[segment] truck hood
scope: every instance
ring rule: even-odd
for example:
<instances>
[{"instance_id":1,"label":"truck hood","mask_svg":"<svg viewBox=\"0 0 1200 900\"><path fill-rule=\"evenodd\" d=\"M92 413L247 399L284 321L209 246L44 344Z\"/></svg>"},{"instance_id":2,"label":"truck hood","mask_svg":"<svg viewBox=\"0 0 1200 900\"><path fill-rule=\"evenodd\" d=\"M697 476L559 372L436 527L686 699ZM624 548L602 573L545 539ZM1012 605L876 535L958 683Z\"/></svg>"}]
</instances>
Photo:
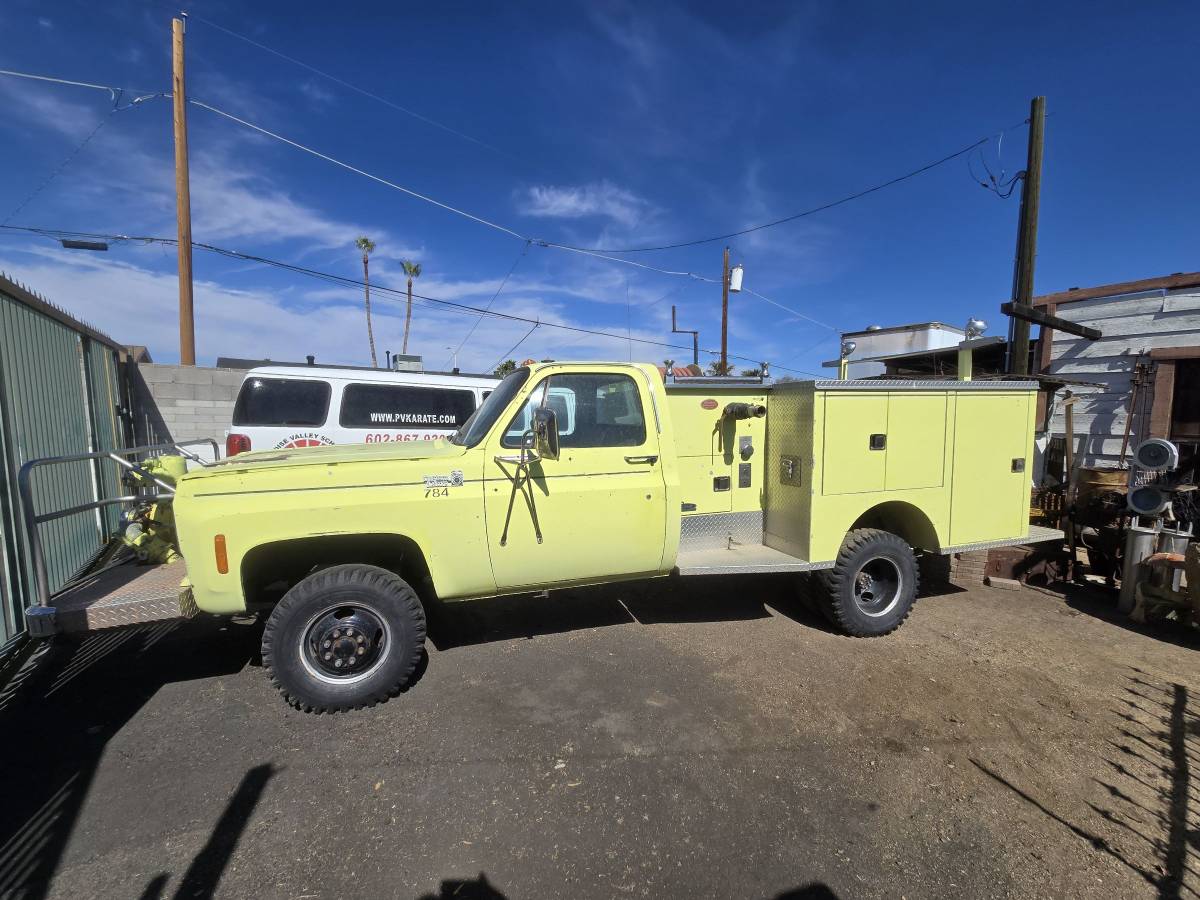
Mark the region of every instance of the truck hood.
<instances>
[{"instance_id":1,"label":"truck hood","mask_svg":"<svg viewBox=\"0 0 1200 900\"><path fill-rule=\"evenodd\" d=\"M185 478L214 477L227 474L244 474L281 468L292 468L389 461L404 462L423 460L453 460L463 455L465 448L451 443L445 439L369 444L335 445L317 447L295 448L250 452L227 458L207 467L191 470Z\"/></svg>"}]
</instances>

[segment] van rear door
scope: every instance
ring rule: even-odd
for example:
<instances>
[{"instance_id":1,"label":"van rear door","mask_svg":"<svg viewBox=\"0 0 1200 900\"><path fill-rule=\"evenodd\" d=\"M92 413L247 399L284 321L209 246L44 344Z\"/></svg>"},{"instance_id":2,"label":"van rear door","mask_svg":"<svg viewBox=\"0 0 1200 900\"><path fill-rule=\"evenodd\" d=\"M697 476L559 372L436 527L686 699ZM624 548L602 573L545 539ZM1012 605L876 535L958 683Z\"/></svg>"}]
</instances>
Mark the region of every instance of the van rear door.
<instances>
[{"instance_id":1,"label":"van rear door","mask_svg":"<svg viewBox=\"0 0 1200 900\"><path fill-rule=\"evenodd\" d=\"M250 450L257 450L316 446L335 443L326 427L333 389L327 380L257 376L250 376L243 381L234 408L231 432L249 437Z\"/></svg>"}]
</instances>

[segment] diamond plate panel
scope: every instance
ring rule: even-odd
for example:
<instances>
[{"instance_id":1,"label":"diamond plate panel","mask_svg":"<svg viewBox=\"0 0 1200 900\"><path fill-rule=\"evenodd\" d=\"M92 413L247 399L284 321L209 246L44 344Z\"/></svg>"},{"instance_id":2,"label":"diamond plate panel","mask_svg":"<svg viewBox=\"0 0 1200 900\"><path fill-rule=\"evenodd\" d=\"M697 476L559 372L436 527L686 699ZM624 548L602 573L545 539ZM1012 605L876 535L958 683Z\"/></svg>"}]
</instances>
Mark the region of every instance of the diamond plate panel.
<instances>
[{"instance_id":1,"label":"diamond plate panel","mask_svg":"<svg viewBox=\"0 0 1200 900\"><path fill-rule=\"evenodd\" d=\"M75 632L96 630L192 616L197 612L191 589L180 585L186 574L184 562L180 560L169 564L148 567L126 564L101 571L53 597L58 630Z\"/></svg>"},{"instance_id":2,"label":"diamond plate panel","mask_svg":"<svg viewBox=\"0 0 1200 900\"><path fill-rule=\"evenodd\" d=\"M784 573L813 571L831 568L834 562L812 563L759 544L712 550L695 550L680 554L677 560L677 568L681 576L693 576L756 573Z\"/></svg>"},{"instance_id":3,"label":"diamond plate panel","mask_svg":"<svg viewBox=\"0 0 1200 900\"><path fill-rule=\"evenodd\" d=\"M701 550L726 549L732 544L744 544L761 545L763 538L763 513L759 511L748 512L704 514L683 517L681 521L680 553Z\"/></svg>"},{"instance_id":4,"label":"diamond plate panel","mask_svg":"<svg viewBox=\"0 0 1200 900\"><path fill-rule=\"evenodd\" d=\"M769 426L764 466L765 500L764 542L773 547L802 557L807 556L811 523L813 461L814 448L813 419L814 391L812 382L789 382L776 385L769 399Z\"/></svg>"},{"instance_id":5,"label":"diamond plate panel","mask_svg":"<svg viewBox=\"0 0 1200 900\"><path fill-rule=\"evenodd\" d=\"M1038 383L1031 381L984 381L932 380L870 379L868 380L821 380L805 383L819 391L862 391L866 390L881 391L911 391L934 390L978 392L983 391L1005 391L1038 390Z\"/></svg>"}]
</instances>

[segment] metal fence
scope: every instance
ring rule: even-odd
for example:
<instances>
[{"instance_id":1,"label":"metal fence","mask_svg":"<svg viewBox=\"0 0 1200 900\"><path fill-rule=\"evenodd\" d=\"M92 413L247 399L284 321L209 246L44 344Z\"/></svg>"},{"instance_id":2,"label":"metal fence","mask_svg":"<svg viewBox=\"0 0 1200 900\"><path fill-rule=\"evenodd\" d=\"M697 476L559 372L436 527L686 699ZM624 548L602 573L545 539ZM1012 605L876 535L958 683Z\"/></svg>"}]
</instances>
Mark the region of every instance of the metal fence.
<instances>
[{"instance_id":1,"label":"metal fence","mask_svg":"<svg viewBox=\"0 0 1200 900\"><path fill-rule=\"evenodd\" d=\"M16 476L22 463L40 457L75 454L126 446L121 410L126 406L118 344L17 284L0 275L0 536L4 540L0 565L0 651L25 631L23 611L34 599L33 573L23 529ZM56 590L97 551L118 523L119 509L110 507L64 518L42 526L50 588ZM32 485L35 506L40 510L65 508L119 495L121 486L115 468L87 460L39 473Z\"/></svg>"}]
</instances>

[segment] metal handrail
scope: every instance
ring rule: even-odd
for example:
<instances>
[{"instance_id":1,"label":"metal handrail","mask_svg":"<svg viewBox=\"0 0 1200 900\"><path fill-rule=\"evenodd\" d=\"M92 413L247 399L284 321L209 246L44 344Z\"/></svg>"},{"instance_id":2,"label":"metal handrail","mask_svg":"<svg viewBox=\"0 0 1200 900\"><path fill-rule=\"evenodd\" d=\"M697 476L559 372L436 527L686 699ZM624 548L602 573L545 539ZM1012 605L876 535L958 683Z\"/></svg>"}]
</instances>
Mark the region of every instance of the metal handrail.
<instances>
[{"instance_id":1,"label":"metal handrail","mask_svg":"<svg viewBox=\"0 0 1200 900\"><path fill-rule=\"evenodd\" d=\"M212 465L184 447L205 444L212 446L215 461L220 459L219 447L215 439L205 438L172 443L167 443L36 459L24 463L18 473L18 488L21 501L25 530L34 571L38 607L48 608L50 604L50 592L43 551L38 526L48 521L112 505L140 501L144 496L132 495L102 499L60 510L39 514L35 513L31 479L31 472L37 467L83 461L109 459L153 482L170 497L174 491L168 485L125 457L155 451L173 451L203 466Z\"/></svg>"}]
</instances>

